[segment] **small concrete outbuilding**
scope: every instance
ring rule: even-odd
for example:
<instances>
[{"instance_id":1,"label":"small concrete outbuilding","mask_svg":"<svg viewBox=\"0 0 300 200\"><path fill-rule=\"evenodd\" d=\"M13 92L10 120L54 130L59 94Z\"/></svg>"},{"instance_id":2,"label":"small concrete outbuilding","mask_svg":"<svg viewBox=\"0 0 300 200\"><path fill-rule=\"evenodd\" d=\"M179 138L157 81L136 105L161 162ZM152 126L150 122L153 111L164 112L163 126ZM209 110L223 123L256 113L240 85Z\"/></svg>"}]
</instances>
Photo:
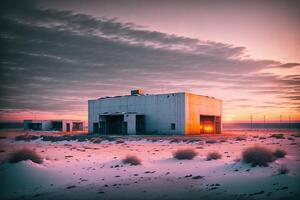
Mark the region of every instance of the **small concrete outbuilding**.
<instances>
[{"instance_id":1,"label":"small concrete outbuilding","mask_svg":"<svg viewBox=\"0 0 300 200\"><path fill-rule=\"evenodd\" d=\"M142 90L133 90L130 95L111 97L105 97L88 101L88 125L90 133L111 134L127 134L131 135L140 134L158 134L181 135L189 135L209 133L221 133L222 129L222 101L216 98L189 93L185 92L162 94L145 95Z\"/></svg>"},{"instance_id":2,"label":"small concrete outbuilding","mask_svg":"<svg viewBox=\"0 0 300 200\"><path fill-rule=\"evenodd\" d=\"M30 130L49 131L60 131L64 132L83 131L84 129L84 122L80 120L24 120L24 130Z\"/></svg>"}]
</instances>

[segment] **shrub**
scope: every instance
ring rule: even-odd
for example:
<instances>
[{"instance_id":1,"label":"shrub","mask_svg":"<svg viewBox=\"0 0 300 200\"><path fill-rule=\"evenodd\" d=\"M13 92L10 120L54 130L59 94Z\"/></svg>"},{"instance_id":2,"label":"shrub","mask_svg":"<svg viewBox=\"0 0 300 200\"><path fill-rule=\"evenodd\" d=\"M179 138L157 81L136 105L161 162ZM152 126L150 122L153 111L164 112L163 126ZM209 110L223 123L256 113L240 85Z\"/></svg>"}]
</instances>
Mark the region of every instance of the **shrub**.
<instances>
[{"instance_id":1,"label":"shrub","mask_svg":"<svg viewBox=\"0 0 300 200\"><path fill-rule=\"evenodd\" d=\"M300 133L296 133L291 136L297 137L300 137Z\"/></svg>"},{"instance_id":2,"label":"shrub","mask_svg":"<svg viewBox=\"0 0 300 200\"><path fill-rule=\"evenodd\" d=\"M220 139L221 144L222 143L227 142L227 139Z\"/></svg>"},{"instance_id":3,"label":"shrub","mask_svg":"<svg viewBox=\"0 0 300 200\"><path fill-rule=\"evenodd\" d=\"M94 137L89 140L93 143L94 143L98 144L102 142L102 139L100 138Z\"/></svg>"},{"instance_id":4,"label":"shrub","mask_svg":"<svg viewBox=\"0 0 300 200\"><path fill-rule=\"evenodd\" d=\"M139 165L141 164L141 160L137 157L132 155L128 155L121 161L125 164L135 165Z\"/></svg>"},{"instance_id":5,"label":"shrub","mask_svg":"<svg viewBox=\"0 0 300 200\"><path fill-rule=\"evenodd\" d=\"M159 139L153 138L149 140L152 142L157 142L158 140Z\"/></svg>"},{"instance_id":6,"label":"shrub","mask_svg":"<svg viewBox=\"0 0 300 200\"><path fill-rule=\"evenodd\" d=\"M170 139L170 143L178 143L182 141L183 140L177 139L179 138L175 138L171 140Z\"/></svg>"},{"instance_id":7,"label":"shrub","mask_svg":"<svg viewBox=\"0 0 300 200\"><path fill-rule=\"evenodd\" d=\"M20 140L24 141L27 141L39 139L39 136L31 135L19 135L15 137L16 142L17 141L22 141Z\"/></svg>"},{"instance_id":8,"label":"shrub","mask_svg":"<svg viewBox=\"0 0 300 200\"><path fill-rule=\"evenodd\" d=\"M173 157L179 160L190 160L194 158L197 154L197 152L193 149L188 148L186 149L180 149L176 151L173 153Z\"/></svg>"},{"instance_id":9,"label":"shrub","mask_svg":"<svg viewBox=\"0 0 300 200\"><path fill-rule=\"evenodd\" d=\"M125 141L120 139L118 139L117 141L116 139L116 144L120 144L125 143Z\"/></svg>"},{"instance_id":10,"label":"shrub","mask_svg":"<svg viewBox=\"0 0 300 200\"><path fill-rule=\"evenodd\" d=\"M211 139L209 140L207 140L206 143L211 144L217 143L217 140Z\"/></svg>"},{"instance_id":11,"label":"shrub","mask_svg":"<svg viewBox=\"0 0 300 200\"><path fill-rule=\"evenodd\" d=\"M116 140L116 138L113 138L115 137L104 135L106 136L102 136L103 141L104 140L108 140L106 141L112 142Z\"/></svg>"},{"instance_id":12,"label":"shrub","mask_svg":"<svg viewBox=\"0 0 300 200\"><path fill-rule=\"evenodd\" d=\"M285 166L287 165L281 165L278 170L278 173L281 174L287 174L290 170Z\"/></svg>"},{"instance_id":13,"label":"shrub","mask_svg":"<svg viewBox=\"0 0 300 200\"><path fill-rule=\"evenodd\" d=\"M274 157L272 151L265 147L257 145L255 145L255 146L247 148L243 151L242 156L243 161L252 165L253 166L268 166L268 163L274 161Z\"/></svg>"},{"instance_id":14,"label":"shrub","mask_svg":"<svg viewBox=\"0 0 300 200\"><path fill-rule=\"evenodd\" d=\"M192 138L194 139L190 139L186 142L191 143L195 143L200 141L200 139L196 138Z\"/></svg>"},{"instance_id":15,"label":"shrub","mask_svg":"<svg viewBox=\"0 0 300 200\"><path fill-rule=\"evenodd\" d=\"M284 135L279 133L280 134L273 134L269 137L272 137L278 139L284 139Z\"/></svg>"},{"instance_id":16,"label":"shrub","mask_svg":"<svg viewBox=\"0 0 300 200\"><path fill-rule=\"evenodd\" d=\"M241 141L246 140L246 138L241 136L237 136L239 137L236 137L236 141Z\"/></svg>"},{"instance_id":17,"label":"shrub","mask_svg":"<svg viewBox=\"0 0 300 200\"><path fill-rule=\"evenodd\" d=\"M273 153L273 154L275 157L276 158L281 158L285 157L286 153L287 154L285 150L280 149L276 149Z\"/></svg>"},{"instance_id":18,"label":"shrub","mask_svg":"<svg viewBox=\"0 0 300 200\"><path fill-rule=\"evenodd\" d=\"M44 161L43 160L41 156L37 154L34 150L28 149L22 149L17 151L16 151L10 155L9 159L7 160L11 163L16 163L21 161L30 160L33 162L40 164Z\"/></svg>"},{"instance_id":19,"label":"shrub","mask_svg":"<svg viewBox=\"0 0 300 200\"><path fill-rule=\"evenodd\" d=\"M209 152L207 155L206 159L207 161L220 159L222 156L220 153L216 152Z\"/></svg>"}]
</instances>

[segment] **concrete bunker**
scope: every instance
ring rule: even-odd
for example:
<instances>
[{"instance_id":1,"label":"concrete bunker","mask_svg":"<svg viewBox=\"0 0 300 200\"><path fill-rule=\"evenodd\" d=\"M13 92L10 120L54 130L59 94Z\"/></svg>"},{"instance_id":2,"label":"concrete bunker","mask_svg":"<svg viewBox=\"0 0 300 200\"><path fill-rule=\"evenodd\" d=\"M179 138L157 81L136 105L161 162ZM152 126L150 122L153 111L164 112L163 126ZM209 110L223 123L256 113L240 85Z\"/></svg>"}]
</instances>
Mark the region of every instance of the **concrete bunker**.
<instances>
[{"instance_id":1,"label":"concrete bunker","mask_svg":"<svg viewBox=\"0 0 300 200\"><path fill-rule=\"evenodd\" d=\"M84 122L80 120L24 120L24 130L29 130L48 131L56 131L67 132L80 131L84 131Z\"/></svg>"},{"instance_id":2,"label":"concrete bunker","mask_svg":"<svg viewBox=\"0 0 300 200\"><path fill-rule=\"evenodd\" d=\"M128 95L109 97L104 97L88 101L88 123L89 133L112 134L126 134L130 135L139 134L155 134L178 135L192 135L212 133L222 133L222 100L211 97L184 92L161 94L146 94L141 90L134 90Z\"/></svg>"}]
</instances>

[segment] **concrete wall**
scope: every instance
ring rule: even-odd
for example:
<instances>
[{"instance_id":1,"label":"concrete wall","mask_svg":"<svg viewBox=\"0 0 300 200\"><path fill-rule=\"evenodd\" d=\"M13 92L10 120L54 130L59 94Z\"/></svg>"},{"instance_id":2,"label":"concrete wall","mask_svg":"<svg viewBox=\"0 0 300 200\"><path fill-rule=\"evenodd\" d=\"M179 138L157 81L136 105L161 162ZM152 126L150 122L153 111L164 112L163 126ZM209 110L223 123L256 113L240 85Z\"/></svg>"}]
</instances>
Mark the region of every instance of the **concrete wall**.
<instances>
[{"instance_id":1,"label":"concrete wall","mask_svg":"<svg viewBox=\"0 0 300 200\"><path fill-rule=\"evenodd\" d=\"M48 131L52 130L52 121L42 121L42 130L44 131Z\"/></svg>"},{"instance_id":2,"label":"concrete wall","mask_svg":"<svg viewBox=\"0 0 300 200\"><path fill-rule=\"evenodd\" d=\"M88 100L88 122L89 132L93 132L93 123L99 121L99 114L107 112L109 113L120 112L135 112L145 115L145 127L146 133L176 134L184 134L185 127L184 126L185 121L184 118L185 117L184 98L185 97L184 93L173 93L169 94L152 95L136 96L124 96L107 98L103 98L95 100ZM176 123L176 129L171 131L171 123Z\"/></svg>"},{"instance_id":3,"label":"concrete wall","mask_svg":"<svg viewBox=\"0 0 300 200\"><path fill-rule=\"evenodd\" d=\"M124 117L124 121L127 122L127 133L128 135L132 135L136 134L136 114L125 114Z\"/></svg>"},{"instance_id":4,"label":"concrete wall","mask_svg":"<svg viewBox=\"0 0 300 200\"><path fill-rule=\"evenodd\" d=\"M73 130L73 123L76 122L81 122L81 121L75 120L62 120L62 130L63 132L67 132L67 124L70 124L70 132L74 131ZM82 126L84 127L84 123L82 122L83 124Z\"/></svg>"},{"instance_id":5,"label":"concrete wall","mask_svg":"<svg viewBox=\"0 0 300 200\"><path fill-rule=\"evenodd\" d=\"M23 125L24 123L23 127L24 125L24 130L30 130L30 125L33 123L37 123L41 124L41 129L44 131L51 130L52 126L51 121L47 120L24 120Z\"/></svg>"},{"instance_id":6,"label":"concrete wall","mask_svg":"<svg viewBox=\"0 0 300 200\"><path fill-rule=\"evenodd\" d=\"M29 130L29 124L33 123L32 122L32 120L24 120L23 124L24 130Z\"/></svg>"},{"instance_id":7,"label":"concrete wall","mask_svg":"<svg viewBox=\"0 0 300 200\"><path fill-rule=\"evenodd\" d=\"M62 123L62 132L66 132L67 130L67 123L71 124L70 125L70 132L74 130L72 130L73 126L73 122L82 122L83 124L83 129L84 127L84 122L77 120L24 120L24 130L29 130L29 125L32 123L41 123L42 125L42 130L45 131L49 131L53 130L53 122L56 121L61 121Z\"/></svg>"},{"instance_id":8,"label":"concrete wall","mask_svg":"<svg viewBox=\"0 0 300 200\"><path fill-rule=\"evenodd\" d=\"M200 115L205 115L222 116L222 102L221 100L209 97L197 95L189 93L185 93L185 132L187 135L192 134L199 134L200 130Z\"/></svg>"}]
</instances>

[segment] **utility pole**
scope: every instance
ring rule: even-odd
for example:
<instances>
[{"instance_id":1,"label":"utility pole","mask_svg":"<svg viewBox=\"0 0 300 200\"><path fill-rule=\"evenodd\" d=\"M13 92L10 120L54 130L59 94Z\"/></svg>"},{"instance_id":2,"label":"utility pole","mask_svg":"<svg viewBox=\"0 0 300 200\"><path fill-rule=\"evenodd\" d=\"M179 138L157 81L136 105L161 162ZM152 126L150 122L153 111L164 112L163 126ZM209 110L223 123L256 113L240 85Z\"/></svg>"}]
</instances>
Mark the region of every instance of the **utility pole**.
<instances>
[{"instance_id":1,"label":"utility pole","mask_svg":"<svg viewBox=\"0 0 300 200\"><path fill-rule=\"evenodd\" d=\"M251 123L251 131L253 127L253 120L252 113L250 117Z\"/></svg>"},{"instance_id":2,"label":"utility pole","mask_svg":"<svg viewBox=\"0 0 300 200\"><path fill-rule=\"evenodd\" d=\"M289 114L289 123L288 128L291 129L291 118Z\"/></svg>"},{"instance_id":3,"label":"utility pole","mask_svg":"<svg viewBox=\"0 0 300 200\"><path fill-rule=\"evenodd\" d=\"M265 130L266 117L264 114L264 123L263 127Z\"/></svg>"}]
</instances>

